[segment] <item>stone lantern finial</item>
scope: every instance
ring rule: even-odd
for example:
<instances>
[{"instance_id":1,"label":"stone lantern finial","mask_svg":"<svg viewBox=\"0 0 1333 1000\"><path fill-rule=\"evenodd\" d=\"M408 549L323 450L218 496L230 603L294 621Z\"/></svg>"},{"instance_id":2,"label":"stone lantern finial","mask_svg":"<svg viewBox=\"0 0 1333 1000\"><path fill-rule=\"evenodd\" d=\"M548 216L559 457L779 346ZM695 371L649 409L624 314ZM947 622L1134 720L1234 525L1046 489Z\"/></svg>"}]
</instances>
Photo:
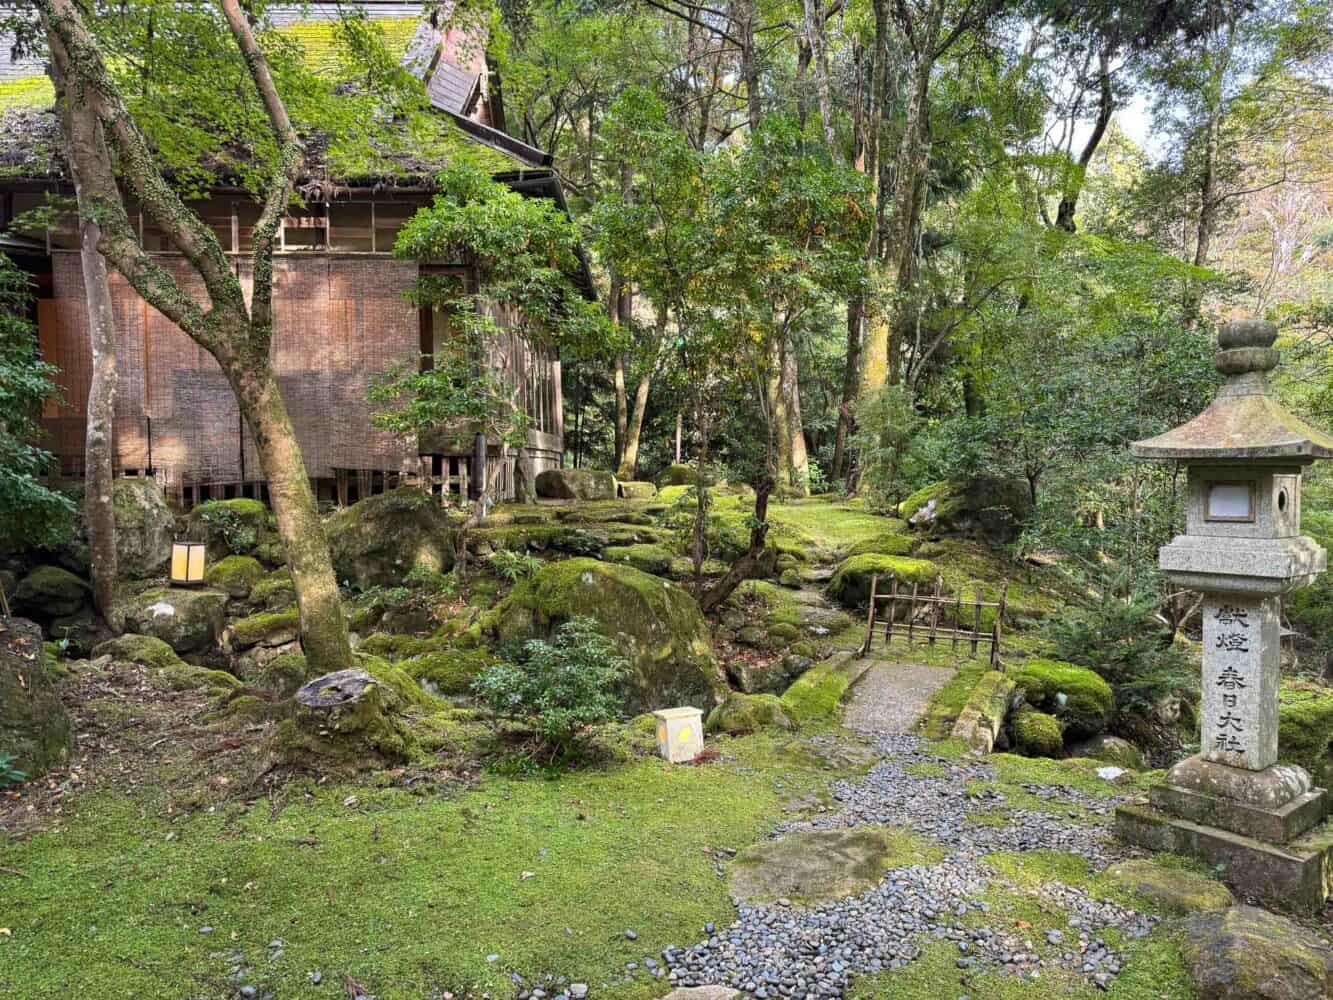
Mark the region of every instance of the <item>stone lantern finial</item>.
<instances>
[{"instance_id":1,"label":"stone lantern finial","mask_svg":"<svg viewBox=\"0 0 1333 1000\"><path fill-rule=\"evenodd\" d=\"M1242 320L1225 323L1218 331L1218 351L1214 359L1218 372L1230 377L1256 373L1262 374L1275 369L1280 362L1280 352L1273 347L1277 337L1277 328L1274 323L1260 320Z\"/></svg>"}]
</instances>

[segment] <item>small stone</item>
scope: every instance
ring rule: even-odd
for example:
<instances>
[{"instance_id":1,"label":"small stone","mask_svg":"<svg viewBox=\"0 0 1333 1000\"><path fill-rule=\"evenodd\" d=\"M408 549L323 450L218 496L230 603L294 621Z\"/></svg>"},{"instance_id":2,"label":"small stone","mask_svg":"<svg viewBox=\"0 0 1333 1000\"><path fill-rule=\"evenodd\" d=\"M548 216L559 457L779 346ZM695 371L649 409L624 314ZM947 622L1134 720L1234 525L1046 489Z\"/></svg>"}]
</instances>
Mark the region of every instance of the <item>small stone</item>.
<instances>
[{"instance_id":1,"label":"small stone","mask_svg":"<svg viewBox=\"0 0 1333 1000\"><path fill-rule=\"evenodd\" d=\"M631 941L637 940L638 936L637 932L633 930L628 929L624 931L624 937Z\"/></svg>"},{"instance_id":2,"label":"small stone","mask_svg":"<svg viewBox=\"0 0 1333 1000\"><path fill-rule=\"evenodd\" d=\"M497 962L500 956L497 954L493 953L486 956L486 960L488 963L492 963Z\"/></svg>"},{"instance_id":3,"label":"small stone","mask_svg":"<svg viewBox=\"0 0 1333 1000\"><path fill-rule=\"evenodd\" d=\"M573 1000L582 1000L588 995L589 989L586 983L574 983L570 985L569 994Z\"/></svg>"},{"instance_id":4,"label":"small stone","mask_svg":"<svg viewBox=\"0 0 1333 1000\"><path fill-rule=\"evenodd\" d=\"M203 926L199 928L199 933L202 935L206 935L214 933L214 928L211 926Z\"/></svg>"}]
</instances>

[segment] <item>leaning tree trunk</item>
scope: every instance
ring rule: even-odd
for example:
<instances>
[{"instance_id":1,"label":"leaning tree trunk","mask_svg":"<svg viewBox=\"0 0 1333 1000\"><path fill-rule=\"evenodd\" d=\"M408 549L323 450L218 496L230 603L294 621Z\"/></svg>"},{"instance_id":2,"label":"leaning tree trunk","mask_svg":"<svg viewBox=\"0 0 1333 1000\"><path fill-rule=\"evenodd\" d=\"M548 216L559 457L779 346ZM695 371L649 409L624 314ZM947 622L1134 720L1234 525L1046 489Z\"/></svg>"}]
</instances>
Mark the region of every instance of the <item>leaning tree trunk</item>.
<instances>
[{"instance_id":1,"label":"leaning tree trunk","mask_svg":"<svg viewBox=\"0 0 1333 1000\"><path fill-rule=\"evenodd\" d=\"M740 584L752 576L766 546L766 538L769 525L767 521L767 506L773 486L772 478L766 477L757 489L754 520L748 549L708 591L703 594L699 601L701 612L708 614L724 602Z\"/></svg>"},{"instance_id":2,"label":"leaning tree trunk","mask_svg":"<svg viewBox=\"0 0 1333 1000\"><path fill-rule=\"evenodd\" d=\"M117 384L116 329L105 260L97 250L101 228L90 217L81 219L81 260L87 307L92 361L92 372L87 405L85 448L85 513L94 601L98 611L108 620L112 617L118 568L114 506L114 425Z\"/></svg>"},{"instance_id":3,"label":"leaning tree trunk","mask_svg":"<svg viewBox=\"0 0 1333 1000\"><path fill-rule=\"evenodd\" d=\"M638 382L634 397L632 414L627 423L624 440L624 445L616 475L621 481L633 481L636 477L642 432L651 382L651 373L645 373Z\"/></svg>"},{"instance_id":4,"label":"leaning tree trunk","mask_svg":"<svg viewBox=\"0 0 1333 1000\"><path fill-rule=\"evenodd\" d=\"M809 464L807 446L803 428L799 384L799 373L794 344L788 339L782 348L782 374L780 387L783 399L787 427L785 438L789 449L788 464L791 490L799 496L809 496Z\"/></svg>"}]
</instances>

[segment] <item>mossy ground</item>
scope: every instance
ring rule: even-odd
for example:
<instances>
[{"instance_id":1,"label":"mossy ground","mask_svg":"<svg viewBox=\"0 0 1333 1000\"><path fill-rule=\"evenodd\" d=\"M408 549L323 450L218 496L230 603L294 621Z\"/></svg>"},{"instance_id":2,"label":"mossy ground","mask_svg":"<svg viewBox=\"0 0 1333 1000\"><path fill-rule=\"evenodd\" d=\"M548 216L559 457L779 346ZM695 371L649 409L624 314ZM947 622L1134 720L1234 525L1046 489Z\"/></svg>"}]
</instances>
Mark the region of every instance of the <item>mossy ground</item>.
<instances>
[{"instance_id":1,"label":"mossy ground","mask_svg":"<svg viewBox=\"0 0 1333 1000\"><path fill-rule=\"evenodd\" d=\"M597 986L620 979L624 964L695 939L705 922L731 920L726 887L713 871L711 851L750 844L780 817L783 800L826 782L829 773L781 740L755 737L718 743L725 759L703 767L669 767L649 756L606 769L567 774L557 781L489 776L452 798L396 788L296 783L255 807L233 802L213 812L171 814L166 796L141 801L107 794L83 798L54 829L6 846L6 862L27 875L0 883L0 913L13 935L1 940L0 989L38 998L68 995L160 997L230 995L231 953L245 954L253 982L286 997L325 996L306 976L318 968L327 984L348 973L384 1000L428 995L432 990L509 995L509 972L562 974ZM645 980L602 988L600 994L633 999L661 993ZM270 961L267 944L276 937L286 942L282 957ZM641 887L642 891L607 893L607 885ZM638 931L636 943L624 939L626 927Z\"/></svg>"}]
</instances>

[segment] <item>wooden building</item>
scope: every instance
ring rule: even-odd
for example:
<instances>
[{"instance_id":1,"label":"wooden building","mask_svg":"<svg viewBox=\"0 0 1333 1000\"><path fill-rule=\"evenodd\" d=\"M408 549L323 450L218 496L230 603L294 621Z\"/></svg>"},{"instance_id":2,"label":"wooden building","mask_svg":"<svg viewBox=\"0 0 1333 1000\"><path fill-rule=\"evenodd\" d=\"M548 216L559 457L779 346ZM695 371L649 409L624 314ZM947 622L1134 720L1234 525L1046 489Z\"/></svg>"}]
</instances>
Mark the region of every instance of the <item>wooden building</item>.
<instances>
[{"instance_id":1,"label":"wooden building","mask_svg":"<svg viewBox=\"0 0 1333 1000\"><path fill-rule=\"evenodd\" d=\"M516 455L465 430L423 441L403 439L372 427L367 391L374 374L431 353L448 328L443 318L409 304L404 293L418 281L419 266L392 258L397 230L432 197L430 177L442 164L426 164L394 182L325 177L311 188L337 193L307 198L303 214L286 218L274 270L275 331L271 356L319 499L342 503L416 480L439 492L475 496L482 468L495 496L510 497L544 469L560 466L563 450L560 359L552 350L510 335L487 360L516 391L532 421L525 445ZM265 495L255 449L226 379L212 357L148 304L114 271L111 280L117 322L119 387L116 404L115 453L120 474L156 476L186 506L204 499ZM60 368L61 397L45 408L46 446L58 457L63 475L81 476L90 355L78 243L72 220L63 227L7 238L5 249L35 275L39 292L37 319L42 355ZM435 111L453 121L460 142L477 147L498 178L527 196L564 199L547 155L521 143L491 125L495 112L486 96L484 64L456 60L452 39L422 22L403 58L422 76ZM10 108L0 120L9 139L0 141L0 224L42 204L49 192L71 192L60 157L40 158L33 150L61 148L54 112ZM244 191L219 189L193 206L213 228L245 285L258 206ZM146 217L137 216L144 247L204 302L203 286ZM469 273L469 261L441 262L443 270ZM594 294L586 269L579 279L588 295Z\"/></svg>"}]
</instances>

